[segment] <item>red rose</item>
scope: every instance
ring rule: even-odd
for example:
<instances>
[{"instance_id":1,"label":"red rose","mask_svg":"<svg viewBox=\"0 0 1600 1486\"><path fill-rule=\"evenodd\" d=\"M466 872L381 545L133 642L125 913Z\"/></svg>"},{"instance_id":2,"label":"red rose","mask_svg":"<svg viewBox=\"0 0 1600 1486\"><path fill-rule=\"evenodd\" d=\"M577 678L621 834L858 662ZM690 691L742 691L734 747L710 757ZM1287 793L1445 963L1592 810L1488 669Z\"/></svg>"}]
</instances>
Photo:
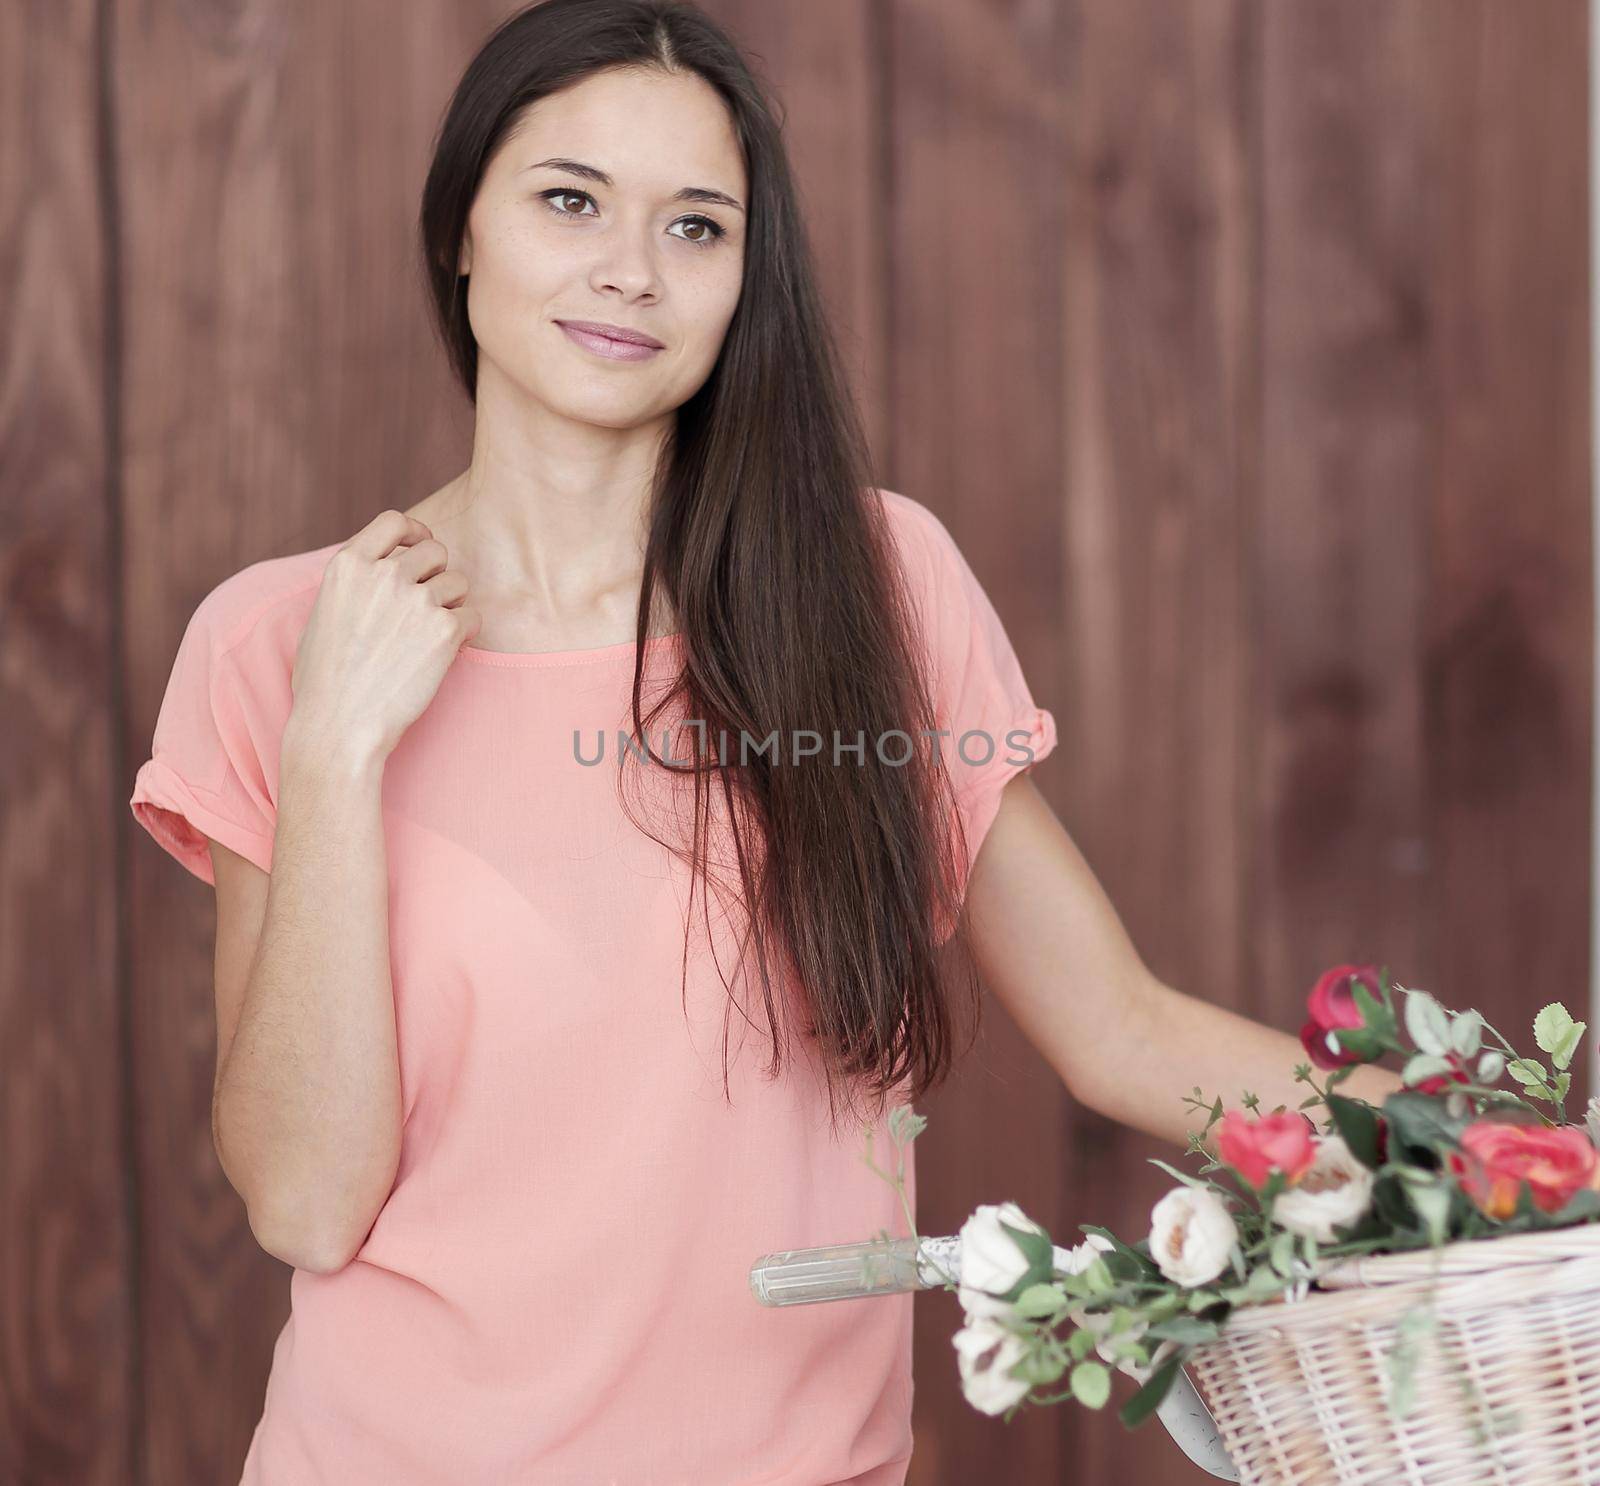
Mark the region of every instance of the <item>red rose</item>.
<instances>
[{"instance_id":1,"label":"red rose","mask_svg":"<svg viewBox=\"0 0 1600 1486\"><path fill-rule=\"evenodd\" d=\"M1481 1119L1466 1127L1459 1140L1463 1150L1447 1153L1448 1167L1468 1196L1485 1215L1499 1221L1514 1215L1522 1183L1527 1182L1534 1204L1545 1213L1557 1212L1584 1186L1600 1190L1600 1155L1585 1131L1577 1126L1547 1127Z\"/></svg>"},{"instance_id":2,"label":"red rose","mask_svg":"<svg viewBox=\"0 0 1600 1486\"><path fill-rule=\"evenodd\" d=\"M1416 1091L1426 1094L1437 1094L1445 1090L1450 1083L1463 1084L1472 1082L1470 1076L1461 1058L1452 1050L1445 1055L1452 1066L1450 1073L1435 1074L1421 1080L1413 1086Z\"/></svg>"},{"instance_id":3,"label":"red rose","mask_svg":"<svg viewBox=\"0 0 1600 1486\"><path fill-rule=\"evenodd\" d=\"M1353 983L1362 983L1376 997L1381 995L1377 966L1344 964L1332 967L1321 976L1308 997L1307 1007L1309 1018L1301 1030L1300 1039L1312 1061L1319 1068L1331 1070L1364 1060L1330 1043L1328 1036L1342 1028L1362 1028L1366 1024L1353 996Z\"/></svg>"},{"instance_id":4,"label":"red rose","mask_svg":"<svg viewBox=\"0 0 1600 1486\"><path fill-rule=\"evenodd\" d=\"M1314 1162L1317 1144L1312 1123L1302 1112L1288 1111L1252 1120L1240 1110L1229 1110L1222 1117L1216 1142L1218 1154L1223 1161L1237 1170L1248 1184L1256 1188L1264 1186L1273 1168L1283 1171L1288 1186L1294 1186Z\"/></svg>"}]
</instances>

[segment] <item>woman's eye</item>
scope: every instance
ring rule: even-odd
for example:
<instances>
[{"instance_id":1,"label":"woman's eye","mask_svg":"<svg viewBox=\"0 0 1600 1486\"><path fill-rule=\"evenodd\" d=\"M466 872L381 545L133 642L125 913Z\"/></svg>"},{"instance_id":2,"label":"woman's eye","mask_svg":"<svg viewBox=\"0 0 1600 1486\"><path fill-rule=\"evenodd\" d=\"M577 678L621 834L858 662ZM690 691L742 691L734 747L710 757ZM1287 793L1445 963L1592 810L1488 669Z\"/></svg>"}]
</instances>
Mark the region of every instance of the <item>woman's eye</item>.
<instances>
[{"instance_id":1,"label":"woman's eye","mask_svg":"<svg viewBox=\"0 0 1600 1486\"><path fill-rule=\"evenodd\" d=\"M725 235L725 229L710 219L702 216L693 216L680 219L675 225L684 225L703 229L704 236L684 239L696 246L705 246L713 243Z\"/></svg>"},{"instance_id":2,"label":"woman's eye","mask_svg":"<svg viewBox=\"0 0 1600 1486\"><path fill-rule=\"evenodd\" d=\"M671 225L697 228L701 235L681 239L696 247L708 247L726 235L726 229L708 217L696 214L678 219ZM572 188L554 188L539 194L558 217L573 218L592 214L584 211L570 211L561 203L575 199L593 204L593 198L586 192Z\"/></svg>"},{"instance_id":3,"label":"woman's eye","mask_svg":"<svg viewBox=\"0 0 1600 1486\"><path fill-rule=\"evenodd\" d=\"M581 212L571 212L556 205L556 201L575 199L593 201L586 192L569 189L558 188L540 194L558 215L565 216L586 215Z\"/></svg>"}]
</instances>

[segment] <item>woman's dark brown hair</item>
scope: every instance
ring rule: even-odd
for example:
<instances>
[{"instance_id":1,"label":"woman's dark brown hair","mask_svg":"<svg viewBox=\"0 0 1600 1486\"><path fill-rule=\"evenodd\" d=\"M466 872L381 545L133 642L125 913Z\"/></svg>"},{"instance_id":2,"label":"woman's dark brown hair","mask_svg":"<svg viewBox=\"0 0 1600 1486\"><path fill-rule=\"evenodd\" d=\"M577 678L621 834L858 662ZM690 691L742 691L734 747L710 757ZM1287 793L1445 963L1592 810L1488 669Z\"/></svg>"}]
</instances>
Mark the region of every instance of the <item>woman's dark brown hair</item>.
<instances>
[{"instance_id":1,"label":"woman's dark brown hair","mask_svg":"<svg viewBox=\"0 0 1600 1486\"><path fill-rule=\"evenodd\" d=\"M965 935L945 937L960 915L962 837L948 776L922 730L936 728L930 678L864 436L824 313L779 120L746 60L726 32L693 5L666 0L543 0L502 22L468 66L441 122L418 220L423 261L440 334L467 396L475 399L477 356L457 254L485 165L531 104L602 69L653 69L698 75L723 98L746 165L750 193L742 293L718 360L704 385L677 412L652 491L638 618L631 726L641 740L674 697L704 728L704 760L683 774L693 780L692 846L667 845L709 886L712 790L737 874L740 933L754 949L778 1074L784 1055L773 982L799 987L801 1032L821 1052L835 1134L840 1092L870 1091L879 1118L892 1091L913 1101L945 1079L954 1061L953 989L964 987L975 1014L980 1003ZM641 718L641 684L655 583L663 584L679 616L685 662L672 690ZM740 735L762 740L778 732L781 757L738 755ZM821 753L793 762L790 740L806 729L828 740ZM864 735L864 760L832 750L835 731L848 743ZM719 765L721 733L727 732L729 762Z\"/></svg>"}]
</instances>

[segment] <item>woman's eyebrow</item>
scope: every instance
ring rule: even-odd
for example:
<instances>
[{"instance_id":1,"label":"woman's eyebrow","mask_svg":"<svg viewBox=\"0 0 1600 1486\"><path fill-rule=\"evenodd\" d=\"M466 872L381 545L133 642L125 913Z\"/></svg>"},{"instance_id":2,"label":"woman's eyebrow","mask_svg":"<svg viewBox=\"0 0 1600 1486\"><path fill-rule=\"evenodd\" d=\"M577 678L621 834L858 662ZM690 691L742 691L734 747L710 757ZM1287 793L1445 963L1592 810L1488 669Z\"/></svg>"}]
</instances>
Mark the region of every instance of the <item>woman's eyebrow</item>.
<instances>
[{"instance_id":1,"label":"woman's eyebrow","mask_svg":"<svg viewBox=\"0 0 1600 1486\"><path fill-rule=\"evenodd\" d=\"M562 170L610 188L614 187L614 182L608 174L596 167L563 157L554 157L528 165L525 169L551 168ZM736 198L724 192L705 187L683 187L670 199L720 204L744 212L744 207Z\"/></svg>"}]
</instances>

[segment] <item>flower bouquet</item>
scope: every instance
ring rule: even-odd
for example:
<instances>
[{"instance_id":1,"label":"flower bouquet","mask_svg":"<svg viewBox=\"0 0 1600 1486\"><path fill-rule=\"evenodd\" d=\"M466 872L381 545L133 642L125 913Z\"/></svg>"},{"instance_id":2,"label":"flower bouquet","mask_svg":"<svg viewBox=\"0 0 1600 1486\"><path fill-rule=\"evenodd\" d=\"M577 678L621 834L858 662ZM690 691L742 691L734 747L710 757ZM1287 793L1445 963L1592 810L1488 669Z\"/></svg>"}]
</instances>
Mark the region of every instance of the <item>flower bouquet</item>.
<instances>
[{"instance_id":1,"label":"flower bouquet","mask_svg":"<svg viewBox=\"0 0 1600 1486\"><path fill-rule=\"evenodd\" d=\"M1313 1092L1297 1109L1261 1113L1254 1095L1229 1112L1195 1088L1186 1102L1209 1115L1187 1152L1205 1159L1193 1175L1153 1160L1179 1182L1152 1207L1149 1235L1131 1244L1092 1224L1077 1247L1063 1250L1013 1202L980 1206L963 1225L955 1254L943 1256L943 1288L958 1291L966 1321L953 1338L964 1396L978 1410L1010 1420L1022 1407L1074 1400L1097 1410L1109 1401L1114 1369L1139 1383L1118 1414L1130 1429L1154 1413L1192 1359L1242 1480L1305 1483L1460 1480L1463 1466L1494 1463L1496 1481L1600 1481L1600 1228L1600 1100L1591 1098L1584 1123L1568 1123L1564 1103L1583 1024L1554 1002L1536 1013L1532 1037L1549 1062L1521 1055L1475 1010L1452 1013L1426 992L1397 985L1373 965L1338 965L1317 980L1300 1038L1310 1060L1293 1071ZM1335 1092L1352 1069L1393 1052L1405 1057L1402 1084L1380 1107ZM902 1108L889 1121L897 1145L917 1138L926 1120ZM1203 1148L1214 1125L1217 1160Z\"/></svg>"}]
</instances>

